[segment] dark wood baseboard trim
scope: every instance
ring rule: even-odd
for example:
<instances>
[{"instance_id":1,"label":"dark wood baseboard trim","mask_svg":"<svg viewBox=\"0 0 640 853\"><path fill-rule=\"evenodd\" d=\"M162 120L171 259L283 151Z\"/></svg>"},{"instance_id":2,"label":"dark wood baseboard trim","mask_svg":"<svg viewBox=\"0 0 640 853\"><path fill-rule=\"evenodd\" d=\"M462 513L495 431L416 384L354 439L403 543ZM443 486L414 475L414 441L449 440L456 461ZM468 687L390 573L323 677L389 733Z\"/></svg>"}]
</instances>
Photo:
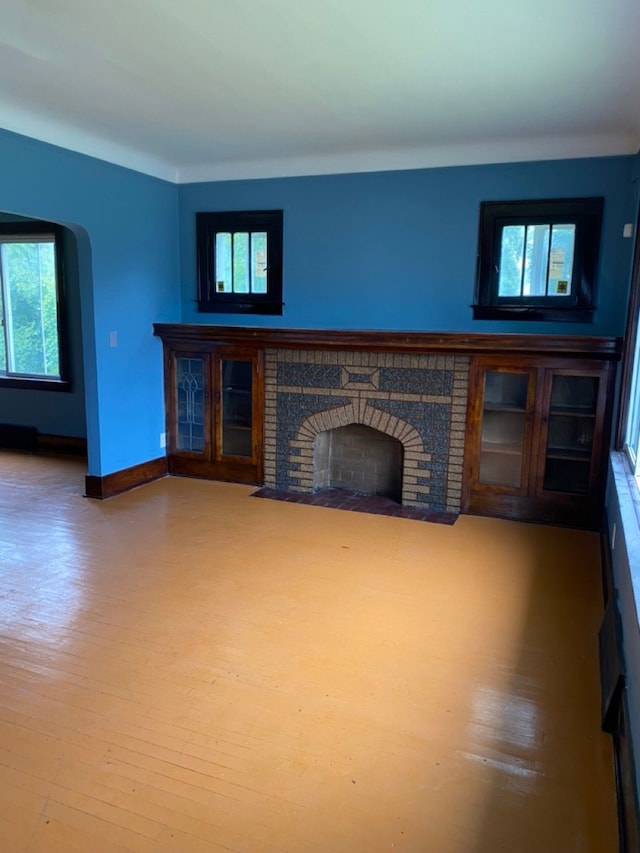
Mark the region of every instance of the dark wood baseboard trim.
<instances>
[{"instance_id":1,"label":"dark wood baseboard trim","mask_svg":"<svg viewBox=\"0 0 640 853\"><path fill-rule=\"evenodd\" d=\"M90 498L101 499L109 498L161 478L168 474L167 458L165 456L102 476L86 475L85 480L85 496Z\"/></svg>"},{"instance_id":2,"label":"dark wood baseboard trim","mask_svg":"<svg viewBox=\"0 0 640 853\"><path fill-rule=\"evenodd\" d=\"M8 424L0 423L0 447L4 449L13 450L18 450L32 452L37 450L37 444L38 436L36 428L32 426Z\"/></svg>"},{"instance_id":3,"label":"dark wood baseboard trim","mask_svg":"<svg viewBox=\"0 0 640 853\"><path fill-rule=\"evenodd\" d=\"M60 454L77 456L86 458L87 454L87 438L55 435L39 433L37 437L37 448L39 452Z\"/></svg>"}]
</instances>

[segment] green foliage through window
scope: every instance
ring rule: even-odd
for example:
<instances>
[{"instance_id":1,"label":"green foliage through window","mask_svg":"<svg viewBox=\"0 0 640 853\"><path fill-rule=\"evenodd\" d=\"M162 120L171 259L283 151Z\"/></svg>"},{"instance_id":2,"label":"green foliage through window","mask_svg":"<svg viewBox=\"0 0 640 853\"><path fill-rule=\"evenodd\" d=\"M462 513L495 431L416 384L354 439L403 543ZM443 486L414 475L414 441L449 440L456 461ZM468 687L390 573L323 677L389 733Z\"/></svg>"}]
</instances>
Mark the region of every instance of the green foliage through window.
<instances>
[{"instance_id":1,"label":"green foliage through window","mask_svg":"<svg viewBox=\"0 0 640 853\"><path fill-rule=\"evenodd\" d=\"M0 234L0 315L3 333L0 342L0 375L8 377L36 377L50 379L61 379L58 304L59 291L56 235L52 233L9 233L5 226Z\"/></svg>"}]
</instances>

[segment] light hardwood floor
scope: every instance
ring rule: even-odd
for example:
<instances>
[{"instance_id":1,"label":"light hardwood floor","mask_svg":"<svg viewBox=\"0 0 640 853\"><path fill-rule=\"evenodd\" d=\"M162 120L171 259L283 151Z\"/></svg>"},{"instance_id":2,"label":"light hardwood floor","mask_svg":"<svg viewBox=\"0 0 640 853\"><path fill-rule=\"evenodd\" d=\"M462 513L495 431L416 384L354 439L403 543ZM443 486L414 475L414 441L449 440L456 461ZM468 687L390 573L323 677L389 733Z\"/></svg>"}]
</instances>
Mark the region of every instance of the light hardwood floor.
<instances>
[{"instance_id":1,"label":"light hardwood floor","mask_svg":"<svg viewBox=\"0 0 640 853\"><path fill-rule=\"evenodd\" d=\"M602 614L597 535L467 516L448 526L255 499L248 487L172 477L103 503L82 498L82 463L4 452L0 459L0 852L115 851L354 853L396 850L417 853L615 853L617 846L611 743L599 729L597 633Z\"/></svg>"}]
</instances>

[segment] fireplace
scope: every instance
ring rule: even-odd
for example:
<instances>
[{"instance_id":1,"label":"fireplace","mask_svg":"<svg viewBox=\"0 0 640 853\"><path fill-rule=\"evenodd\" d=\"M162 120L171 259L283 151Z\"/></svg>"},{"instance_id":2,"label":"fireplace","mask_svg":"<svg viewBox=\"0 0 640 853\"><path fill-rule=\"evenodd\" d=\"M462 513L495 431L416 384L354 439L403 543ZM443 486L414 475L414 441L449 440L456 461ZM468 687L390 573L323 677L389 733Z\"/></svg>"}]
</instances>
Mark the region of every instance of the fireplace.
<instances>
[{"instance_id":1,"label":"fireplace","mask_svg":"<svg viewBox=\"0 0 640 853\"><path fill-rule=\"evenodd\" d=\"M386 496L401 504L402 499L402 483L403 449L401 442L391 436L365 425L351 424L319 433L314 441L313 476L313 492L325 489L344 489L362 495Z\"/></svg>"},{"instance_id":2,"label":"fireplace","mask_svg":"<svg viewBox=\"0 0 640 853\"><path fill-rule=\"evenodd\" d=\"M265 353L265 486L280 491L310 494L324 488L347 488L374 494L381 488L405 506L458 514L460 509L469 359L465 356L355 351L267 349ZM348 466L330 466L337 449L339 455L350 457ZM378 479L371 458L380 452Z\"/></svg>"}]
</instances>

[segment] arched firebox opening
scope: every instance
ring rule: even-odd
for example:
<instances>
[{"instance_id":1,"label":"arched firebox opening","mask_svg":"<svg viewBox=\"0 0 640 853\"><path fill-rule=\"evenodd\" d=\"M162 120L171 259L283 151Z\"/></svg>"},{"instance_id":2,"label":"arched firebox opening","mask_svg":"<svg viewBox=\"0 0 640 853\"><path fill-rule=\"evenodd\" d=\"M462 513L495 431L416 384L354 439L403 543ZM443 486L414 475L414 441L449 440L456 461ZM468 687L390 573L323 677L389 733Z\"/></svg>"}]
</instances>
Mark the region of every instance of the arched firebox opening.
<instances>
[{"instance_id":1,"label":"arched firebox opening","mask_svg":"<svg viewBox=\"0 0 640 853\"><path fill-rule=\"evenodd\" d=\"M365 425L353 423L320 432L315 436L313 454L313 492L325 489L342 489L362 495L386 496L402 504L402 479L404 450L401 442L389 435Z\"/></svg>"}]
</instances>

